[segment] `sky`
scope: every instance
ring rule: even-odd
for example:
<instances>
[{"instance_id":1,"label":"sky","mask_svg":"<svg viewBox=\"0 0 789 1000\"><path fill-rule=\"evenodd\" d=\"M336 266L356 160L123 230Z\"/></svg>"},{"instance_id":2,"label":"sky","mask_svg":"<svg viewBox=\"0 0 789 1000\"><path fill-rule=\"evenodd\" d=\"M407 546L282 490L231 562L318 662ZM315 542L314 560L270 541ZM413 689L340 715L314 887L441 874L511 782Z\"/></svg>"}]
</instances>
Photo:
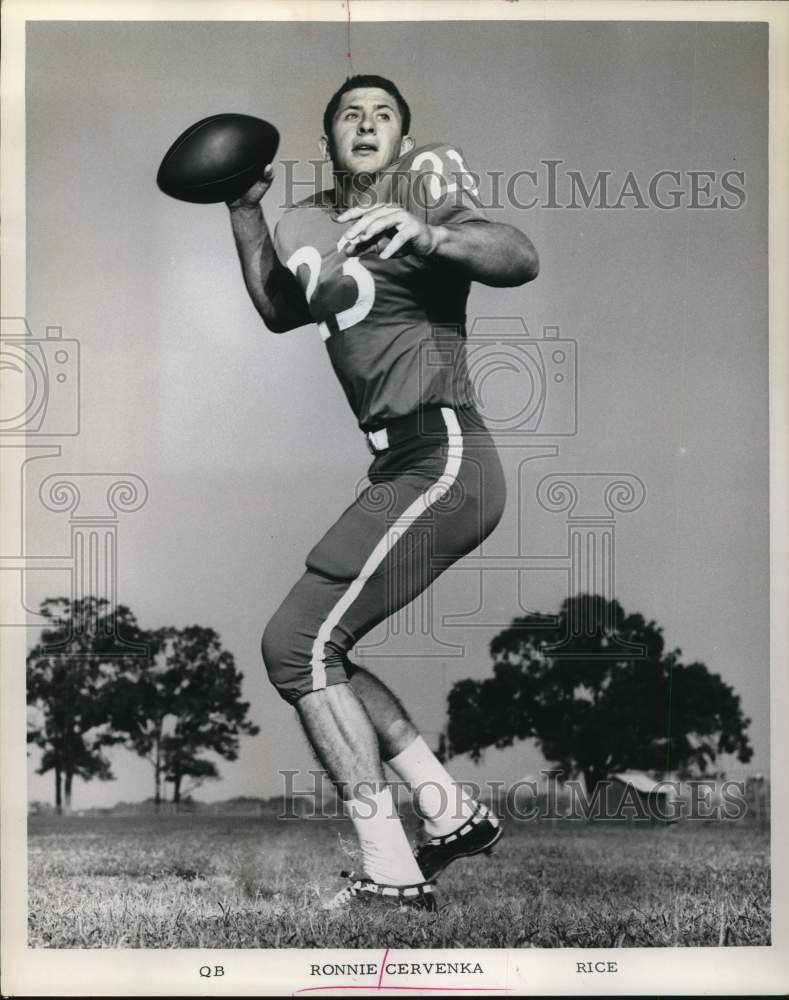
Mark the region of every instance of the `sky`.
<instances>
[{"instance_id":1,"label":"sky","mask_svg":"<svg viewBox=\"0 0 789 1000\"><path fill-rule=\"evenodd\" d=\"M389 681L431 740L443 726L447 691L456 680L490 674L489 641L499 628L527 609L554 613L569 591L566 572L508 570L501 558L567 553L567 515L541 507L536 488L546 475L634 477L646 490L639 509L615 515L614 594L626 609L656 620L687 663L699 659L740 693L756 754L747 771L769 769L767 185L767 35L765 25L669 23L440 23L354 24L351 35L354 70L393 77L411 104L416 145L445 141L457 146L489 195L492 173L536 172L537 185L521 180L522 200L538 193L537 206L491 208L489 216L524 228L540 252L541 274L519 290L474 287L468 306L472 341L510 351L521 319L529 330L528 357L549 363L542 331L554 326L577 361L576 396L548 394L560 416L576 398L577 433L560 436L498 433L509 489L508 513L478 559L445 573L425 602L434 626L425 636L423 616L405 613L364 640L361 661ZM281 213L286 159L308 193L324 104L348 72L346 29L342 23L36 22L27 28L27 316L35 337L54 324L81 344L80 435L62 439L62 456L28 466L28 554L63 555L69 546L68 516L43 509L37 487L55 473L134 473L150 493L143 509L118 518L118 596L144 626L210 624L236 658L260 736L243 740L237 763L220 762L223 781L202 787L200 798L277 794L280 770L314 766L293 714L267 683L258 651L263 627L302 570L305 555L353 497L370 459L314 326L277 337L264 330L244 290L224 206L192 206L166 198L155 187L156 168L169 144L191 121L226 110L272 120L282 133L277 179L263 206L272 223ZM623 208L567 208L570 171L591 182L605 170L615 199L630 171L645 194L656 173L677 170L684 203L672 211L622 198ZM116 781L75 785L76 808L151 795L150 765L121 750L112 753ZM512 781L538 770L543 760L531 744L487 753L482 766L455 761L458 777ZM721 174L742 171L745 201L737 209L687 207L694 171L714 172L711 193L721 195ZM499 365L485 386L489 417L501 419L522 407L527 374ZM28 573L28 605L66 589L67 577L52 570ZM29 798L51 799L52 775L36 776L36 754L30 757ZM556 161L558 207L549 207L547 161Z\"/></svg>"}]
</instances>

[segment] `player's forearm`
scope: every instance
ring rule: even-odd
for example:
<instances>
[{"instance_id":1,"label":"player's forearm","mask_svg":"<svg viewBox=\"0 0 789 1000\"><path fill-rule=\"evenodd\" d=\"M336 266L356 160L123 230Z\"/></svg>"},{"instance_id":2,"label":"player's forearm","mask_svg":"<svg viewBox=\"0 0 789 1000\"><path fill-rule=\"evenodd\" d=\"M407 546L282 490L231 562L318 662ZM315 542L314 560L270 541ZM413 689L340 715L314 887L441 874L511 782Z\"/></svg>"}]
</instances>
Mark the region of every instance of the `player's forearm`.
<instances>
[{"instance_id":1,"label":"player's forearm","mask_svg":"<svg viewBox=\"0 0 789 1000\"><path fill-rule=\"evenodd\" d=\"M231 209L230 214L233 234L241 265L245 285L252 302L269 330L276 333L284 332L304 324L303 318L287 303L282 285L285 278L283 274L284 270L276 254L260 205Z\"/></svg>"},{"instance_id":2,"label":"player's forearm","mask_svg":"<svg viewBox=\"0 0 789 1000\"><path fill-rule=\"evenodd\" d=\"M539 270L539 258L536 250L527 236L515 227L499 223L479 223L470 222L462 224L433 226L435 242L433 256L461 267L471 279L491 286L510 287L521 285L537 277Z\"/></svg>"}]
</instances>

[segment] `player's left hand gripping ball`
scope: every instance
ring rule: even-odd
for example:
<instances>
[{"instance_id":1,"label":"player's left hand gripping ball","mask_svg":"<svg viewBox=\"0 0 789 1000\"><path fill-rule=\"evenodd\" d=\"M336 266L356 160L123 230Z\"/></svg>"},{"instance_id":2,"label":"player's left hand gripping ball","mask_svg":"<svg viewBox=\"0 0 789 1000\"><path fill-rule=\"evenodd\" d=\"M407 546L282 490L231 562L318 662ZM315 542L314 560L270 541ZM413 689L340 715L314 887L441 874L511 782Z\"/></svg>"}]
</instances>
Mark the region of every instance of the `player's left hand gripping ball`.
<instances>
[{"instance_id":1,"label":"player's left hand gripping ball","mask_svg":"<svg viewBox=\"0 0 789 1000\"><path fill-rule=\"evenodd\" d=\"M279 132L271 123L249 115L226 113L202 119L185 130L174 142L163 158L157 174L157 184L164 193L174 198L192 203L207 204L233 201L249 190L255 182L263 176L263 171L273 160L279 146Z\"/></svg>"},{"instance_id":2,"label":"player's left hand gripping ball","mask_svg":"<svg viewBox=\"0 0 789 1000\"><path fill-rule=\"evenodd\" d=\"M373 247L379 250L381 259L388 259L400 251L428 257L435 249L437 238L436 228L421 221L401 206L387 203L370 207L358 207L350 209L337 216L337 222L354 221L338 242L338 249L350 256L359 254Z\"/></svg>"}]
</instances>

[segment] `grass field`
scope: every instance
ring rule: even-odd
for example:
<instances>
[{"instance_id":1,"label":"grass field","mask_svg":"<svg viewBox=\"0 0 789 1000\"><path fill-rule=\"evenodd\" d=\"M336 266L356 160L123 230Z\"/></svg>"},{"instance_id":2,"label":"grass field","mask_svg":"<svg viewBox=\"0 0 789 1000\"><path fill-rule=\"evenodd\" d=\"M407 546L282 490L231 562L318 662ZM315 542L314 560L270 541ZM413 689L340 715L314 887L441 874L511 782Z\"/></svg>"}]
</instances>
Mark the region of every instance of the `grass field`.
<instances>
[{"instance_id":1,"label":"grass field","mask_svg":"<svg viewBox=\"0 0 789 1000\"><path fill-rule=\"evenodd\" d=\"M367 910L339 915L322 913L318 903L340 887L339 869L354 867L352 827L338 820L278 821L274 818L196 815L157 817L31 817L29 824L29 942L32 947L84 948L457 947L572 947L766 945L770 943L769 834L748 824L687 824L652 828L572 822L510 823L494 857L458 861L441 876L438 914Z\"/></svg>"}]
</instances>

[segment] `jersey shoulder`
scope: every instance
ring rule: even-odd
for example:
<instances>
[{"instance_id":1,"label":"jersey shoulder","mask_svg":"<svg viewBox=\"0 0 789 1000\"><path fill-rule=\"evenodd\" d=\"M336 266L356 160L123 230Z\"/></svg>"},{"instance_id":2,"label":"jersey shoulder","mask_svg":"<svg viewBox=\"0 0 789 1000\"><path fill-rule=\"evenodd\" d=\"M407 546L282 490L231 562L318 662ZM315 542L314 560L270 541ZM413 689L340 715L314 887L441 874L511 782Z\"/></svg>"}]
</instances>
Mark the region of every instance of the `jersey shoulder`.
<instances>
[{"instance_id":1,"label":"jersey shoulder","mask_svg":"<svg viewBox=\"0 0 789 1000\"><path fill-rule=\"evenodd\" d=\"M433 142L416 147L398 159L397 164L403 169L426 172L430 172L431 165L436 166L438 161L446 165L451 158L447 155L451 151L460 153L459 147L448 142Z\"/></svg>"},{"instance_id":2,"label":"jersey shoulder","mask_svg":"<svg viewBox=\"0 0 789 1000\"><path fill-rule=\"evenodd\" d=\"M291 205L287 206L275 227L273 238L275 248L279 257L287 256L300 245L312 242L319 232L325 229L327 217L332 219L336 212L332 191L318 191Z\"/></svg>"},{"instance_id":3,"label":"jersey shoulder","mask_svg":"<svg viewBox=\"0 0 789 1000\"><path fill-rule=\"evenodd\" d=\"M390 199L431 224L485 220L478 193L477 178L467 165L462 150L458 145L445 142L434 142L417 147L402 157L390 168L392 172Z\"/></svg>"}]
</instances>

